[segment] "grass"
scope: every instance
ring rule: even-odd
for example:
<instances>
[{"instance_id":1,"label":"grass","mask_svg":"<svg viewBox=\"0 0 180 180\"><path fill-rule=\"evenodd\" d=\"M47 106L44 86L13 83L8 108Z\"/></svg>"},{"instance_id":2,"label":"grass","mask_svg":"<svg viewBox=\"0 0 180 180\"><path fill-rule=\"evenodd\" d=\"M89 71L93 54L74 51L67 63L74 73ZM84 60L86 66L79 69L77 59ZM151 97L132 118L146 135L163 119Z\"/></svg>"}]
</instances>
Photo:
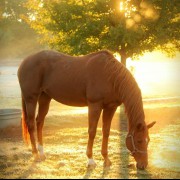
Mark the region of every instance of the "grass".
<instances>
[{"instance_id":1,"label":"grass","mask_svg":"<svg viewBox=\"0 0 180 180\"><path fill-rule=\"evenodd\" d=\"M150 122L156 119L157 123L150 132L151 138L151 142L149 148L149 165L146 171L138 171L135 166L135 162L126 149L125 142L127 123L119 120L119 108L117 111L113 119L109 144L109 155L113 165L108 169L103 168L103 160L100 152L102 136L101 129L101 120L99 123L97 134L94 145L94 158L97 164L96 169L88 169L86 166L87 161L86 152L87 140L88 136L87 131L87 108L74 108L62 105L54 101L52 101L48 115L45 121L45 125L43 130L44 134L44 140L46 156L47 157L46 161L38 163L33 162L33 158L31 154L31 148L26 146L22 141L21 134L21 127L19 126L0 129L0 178L42 178L40 179L47 178L95 178L99 179L106 178L141 178L145 179L156 178L171 178L175 179L180 177L180 153L179 149L180 115L179 103L173 102L167 104L163 103L157 104L145 104L145 109L146 121ZM1 98L0 108L2 108L6 105L10 108L21 108L21 103L20 99Z\"/></svg>"},{"instance_id":2,"label":"grass","mask_svg":"<svg viewBox=\"0 0 180 180\"><path fill-rule=\"evenodd\" d=\"M103 160L100 154L101 133L99 128L95 143L94 150L94 159L96 160L97 166L94 170L86 168L86 164L87 160L85 154L86 150L87 130L86 128L77 128L73 129L64 129L56 132L45 137L46 151L47 160L40 163L34 163L31 154L30 150L25 147L22 142L16 143L9 142L5 145L11 148L6 151L6 155L1 155L0 163L1 161L0 169L1 171L0 178L42 178L40 179L49 178L91 178L95 178L99 179L104 178L148 178L179 178L179 172L175 169L170 170L167 168L159 168L151 166L145 171L137 171L135 167L133 158L129 157L128 153L125 149L124 141L123 140L125 137L125 133L120 133L116 130L111 131L111 135L109 147L110 149L110 157L113 163L110 169L103 168ZM119 140L121 136L122 140Z\"/></svg>"},{"instance_id":3,"label":"grass","mask_svg":"<svg viewBox=\"0 0 180 180\"><path fill-rule=\"evenodd\" d=\"M73 109L66 106L62 106L52 101L49 116L47 116L44 128L44 140L46 156L47 157L46 161L38 163L33 162L33 158L31 154L31 148L24 145L21 138L21 127L8 127L0 130L0 178L21 178L38 178L42 179L47 178L75 178L82 179L95 178L99 179L108 178L140 178L144 179L157 178L171 178L173 179L180 178L179 140L180 130L179 107L167 108L163 107L156 109L145 109L146 118L148 122L151 120L153 111L153 118L161 119L150 133L151 141L149 148L149 167L144 171L140 171L136 169L134 159L129 154L126 148L125 143L126 131L119 131L123 125L119 120L119 112L116 113L113 119L109 145L109 155L113 165L108 169L103 168L103 160L101 154L101 142L102 138L101 134L101 123L100 121L94 145L94 158L97 164L96 169L89 169L86 167L87 159L86 155L87 135L87 118L86 107L82 111L78 108ZM68 113L56 113L64 108Z\"/></svg>"}]
</instances>

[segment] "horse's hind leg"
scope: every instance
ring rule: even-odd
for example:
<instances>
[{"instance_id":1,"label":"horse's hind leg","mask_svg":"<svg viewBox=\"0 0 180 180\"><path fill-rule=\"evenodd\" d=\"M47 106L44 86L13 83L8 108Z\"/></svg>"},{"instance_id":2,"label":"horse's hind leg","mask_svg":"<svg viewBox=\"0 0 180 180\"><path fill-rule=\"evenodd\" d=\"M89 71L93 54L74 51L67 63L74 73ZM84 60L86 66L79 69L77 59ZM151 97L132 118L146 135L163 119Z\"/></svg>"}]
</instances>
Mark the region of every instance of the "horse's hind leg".
<instances>
[{"instance_id":1,"label":"horse's hind leg","mask_svg":"<svg viewBox=\"0 0 180 180\"><path fill-rule=\"evenodd\" d=\"M41 160L45 160L45 157L43 147L42 130L43 129L44 121L45 117L48 112L49 108L49 106L51 99L47 94L43 93L42 93L39 98L38 102L39 106L38 113L36 120L37 130L38 146L38 152L39 150L40 158Z\"/></svg>"},{"instance_id":2,"label":"horse's hind leg","mask_svg":"<svg viewBox=\"0 0 180 180\"><path fill-rule=\"evenodd\" d=\"M110 132L110 128L112 119L114 114L116 110L116 108L104 108L103 113L103 118L102 116L103 121L103 125L102 130L103 134L102 147L101 151L102 155L104 158L104 166L107 167L111 165L111 162L108 157L108 140Z\"/></svg>"},{"instance_id":3,"label":"horse's hind leg","mask_svg":"<svg viewBox=\"0 0 180 180\"><path fill-rule=\"evenodd\" d=\"M35 113L37 102L37 97L32 96L32 97L25 98L27 99L25 100L27 115L27 119L26 123L27 123L28 130L30 137L32 149L32 152L34 156L35 160L38 160L38 152L36 146L36 142L34 133L35 131Z\"/></svg>"}]
</instances>

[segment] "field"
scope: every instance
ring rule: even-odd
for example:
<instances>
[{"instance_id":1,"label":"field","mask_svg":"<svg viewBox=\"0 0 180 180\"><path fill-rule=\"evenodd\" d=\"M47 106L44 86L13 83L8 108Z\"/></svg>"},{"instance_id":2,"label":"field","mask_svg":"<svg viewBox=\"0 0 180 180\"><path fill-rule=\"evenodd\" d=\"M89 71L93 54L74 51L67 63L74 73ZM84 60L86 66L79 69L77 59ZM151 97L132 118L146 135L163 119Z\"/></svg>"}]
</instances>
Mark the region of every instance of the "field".
<instances>
[{"instance_id":1,"label":"field","mask_svg":"<svg viewBox=\"0 0 180 180\"><path fill-rule=\"evenodd\" d=\"M179 139L180 133L180 115L179 106L171 104L164 107L158 105L158 107L146 104L145 109L146 118L147 122L155 119L158 122L150 132L151 141L149 147L149 166L145 171L137 170L135 166L135 162L128 152L125 145L125 138L127 134L126 128L127 126L126 122L122 122L119 119L119 108L117 111L113 119L109 145L109 150L110 158L113 164L109 169L103 168L103 160L100 153L101 141L101 123L100 121L94 147L94 158L97 164L96 169L88 169L86 166L87 160L86 156L87 132L87 109L73 108L61 105L55 102L51 102L51 107L44 126L44 146L47 159L43 162L35 163L31 154L31 148L26 146L22 141L20 125L15 127L8 127L0 130L0 178L53 178L82 178L86 179L91 178L96 178L100 179L107 178L141 178L146 179L153 178L180 178L180 143Z\"/></svg>"}]
</instances>

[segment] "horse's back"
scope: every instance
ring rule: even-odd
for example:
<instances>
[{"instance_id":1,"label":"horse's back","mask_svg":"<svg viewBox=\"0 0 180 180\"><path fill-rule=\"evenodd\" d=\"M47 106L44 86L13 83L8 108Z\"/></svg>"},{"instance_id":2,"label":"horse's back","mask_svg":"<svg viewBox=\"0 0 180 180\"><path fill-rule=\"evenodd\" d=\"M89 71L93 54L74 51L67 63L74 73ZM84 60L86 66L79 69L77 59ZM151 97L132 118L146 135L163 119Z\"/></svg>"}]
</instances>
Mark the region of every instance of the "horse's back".
<instances>
[{"instance_id":1,"label":"horse's back","mask_svg":"<svg viewBox=\"0 0 180 180\"><path fill-rule=\"evenodd\" d=\"M40 94L42 91L46 93L51 97L56 100L65 104L76 106L83 106L87 105L87 99L91 99L96 100L102 98L107 91L109 91L109 87L106 76L104 71L107 59L113 57L108 51L104 51L97 53L93 53L85 56L75 57L63 54L58 52L52 51L42 51L26 58L22 63L18 71L18 75L21 88L22 92L25 96L29 96L32 94Z\"/></svg>"},{"instance_id":2,"label":"horse's back","mask_svg":"<svg viewBox=\"0 0 180 180\"><path fill-rule=\"evenodd\" d=\"M60 76L70 76L75 79L74 74L77 78L78 75L82 76L86 76L87 73L99 73L99 72L103 73L102 68L106 62L104 61L107 59L108 51L104 51L97 53L93 53L85 56L75 57L54 51L48 50L43 50L24 59L20 66L18 70L18 76L20 80L23 79L34 78L33 76L37 77L36 78L44 76L51 76L52 74L57 78Z\"/></svg>"}]
</instances>

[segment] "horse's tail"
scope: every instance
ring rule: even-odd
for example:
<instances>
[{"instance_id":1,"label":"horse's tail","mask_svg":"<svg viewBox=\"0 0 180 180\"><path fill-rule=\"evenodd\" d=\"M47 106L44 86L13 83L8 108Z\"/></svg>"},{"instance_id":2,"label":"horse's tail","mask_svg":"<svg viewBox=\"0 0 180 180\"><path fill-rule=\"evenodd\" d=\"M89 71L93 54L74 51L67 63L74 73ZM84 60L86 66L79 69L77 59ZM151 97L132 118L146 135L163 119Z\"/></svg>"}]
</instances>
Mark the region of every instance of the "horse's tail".
<instances>
[{"instance_id":1,"label":"horse's tail","mask_svg":"<svg viewBox=\"0 0 180 180\"><path fill-rule=\"evenodd\" d=\"M22 98L22 120L21 118L22 122L22 133L24 141L27 145L29 144L30 136L29 135L27 123L27 115L26 106L23 96Z\"/></svg>"}]
</instances>

